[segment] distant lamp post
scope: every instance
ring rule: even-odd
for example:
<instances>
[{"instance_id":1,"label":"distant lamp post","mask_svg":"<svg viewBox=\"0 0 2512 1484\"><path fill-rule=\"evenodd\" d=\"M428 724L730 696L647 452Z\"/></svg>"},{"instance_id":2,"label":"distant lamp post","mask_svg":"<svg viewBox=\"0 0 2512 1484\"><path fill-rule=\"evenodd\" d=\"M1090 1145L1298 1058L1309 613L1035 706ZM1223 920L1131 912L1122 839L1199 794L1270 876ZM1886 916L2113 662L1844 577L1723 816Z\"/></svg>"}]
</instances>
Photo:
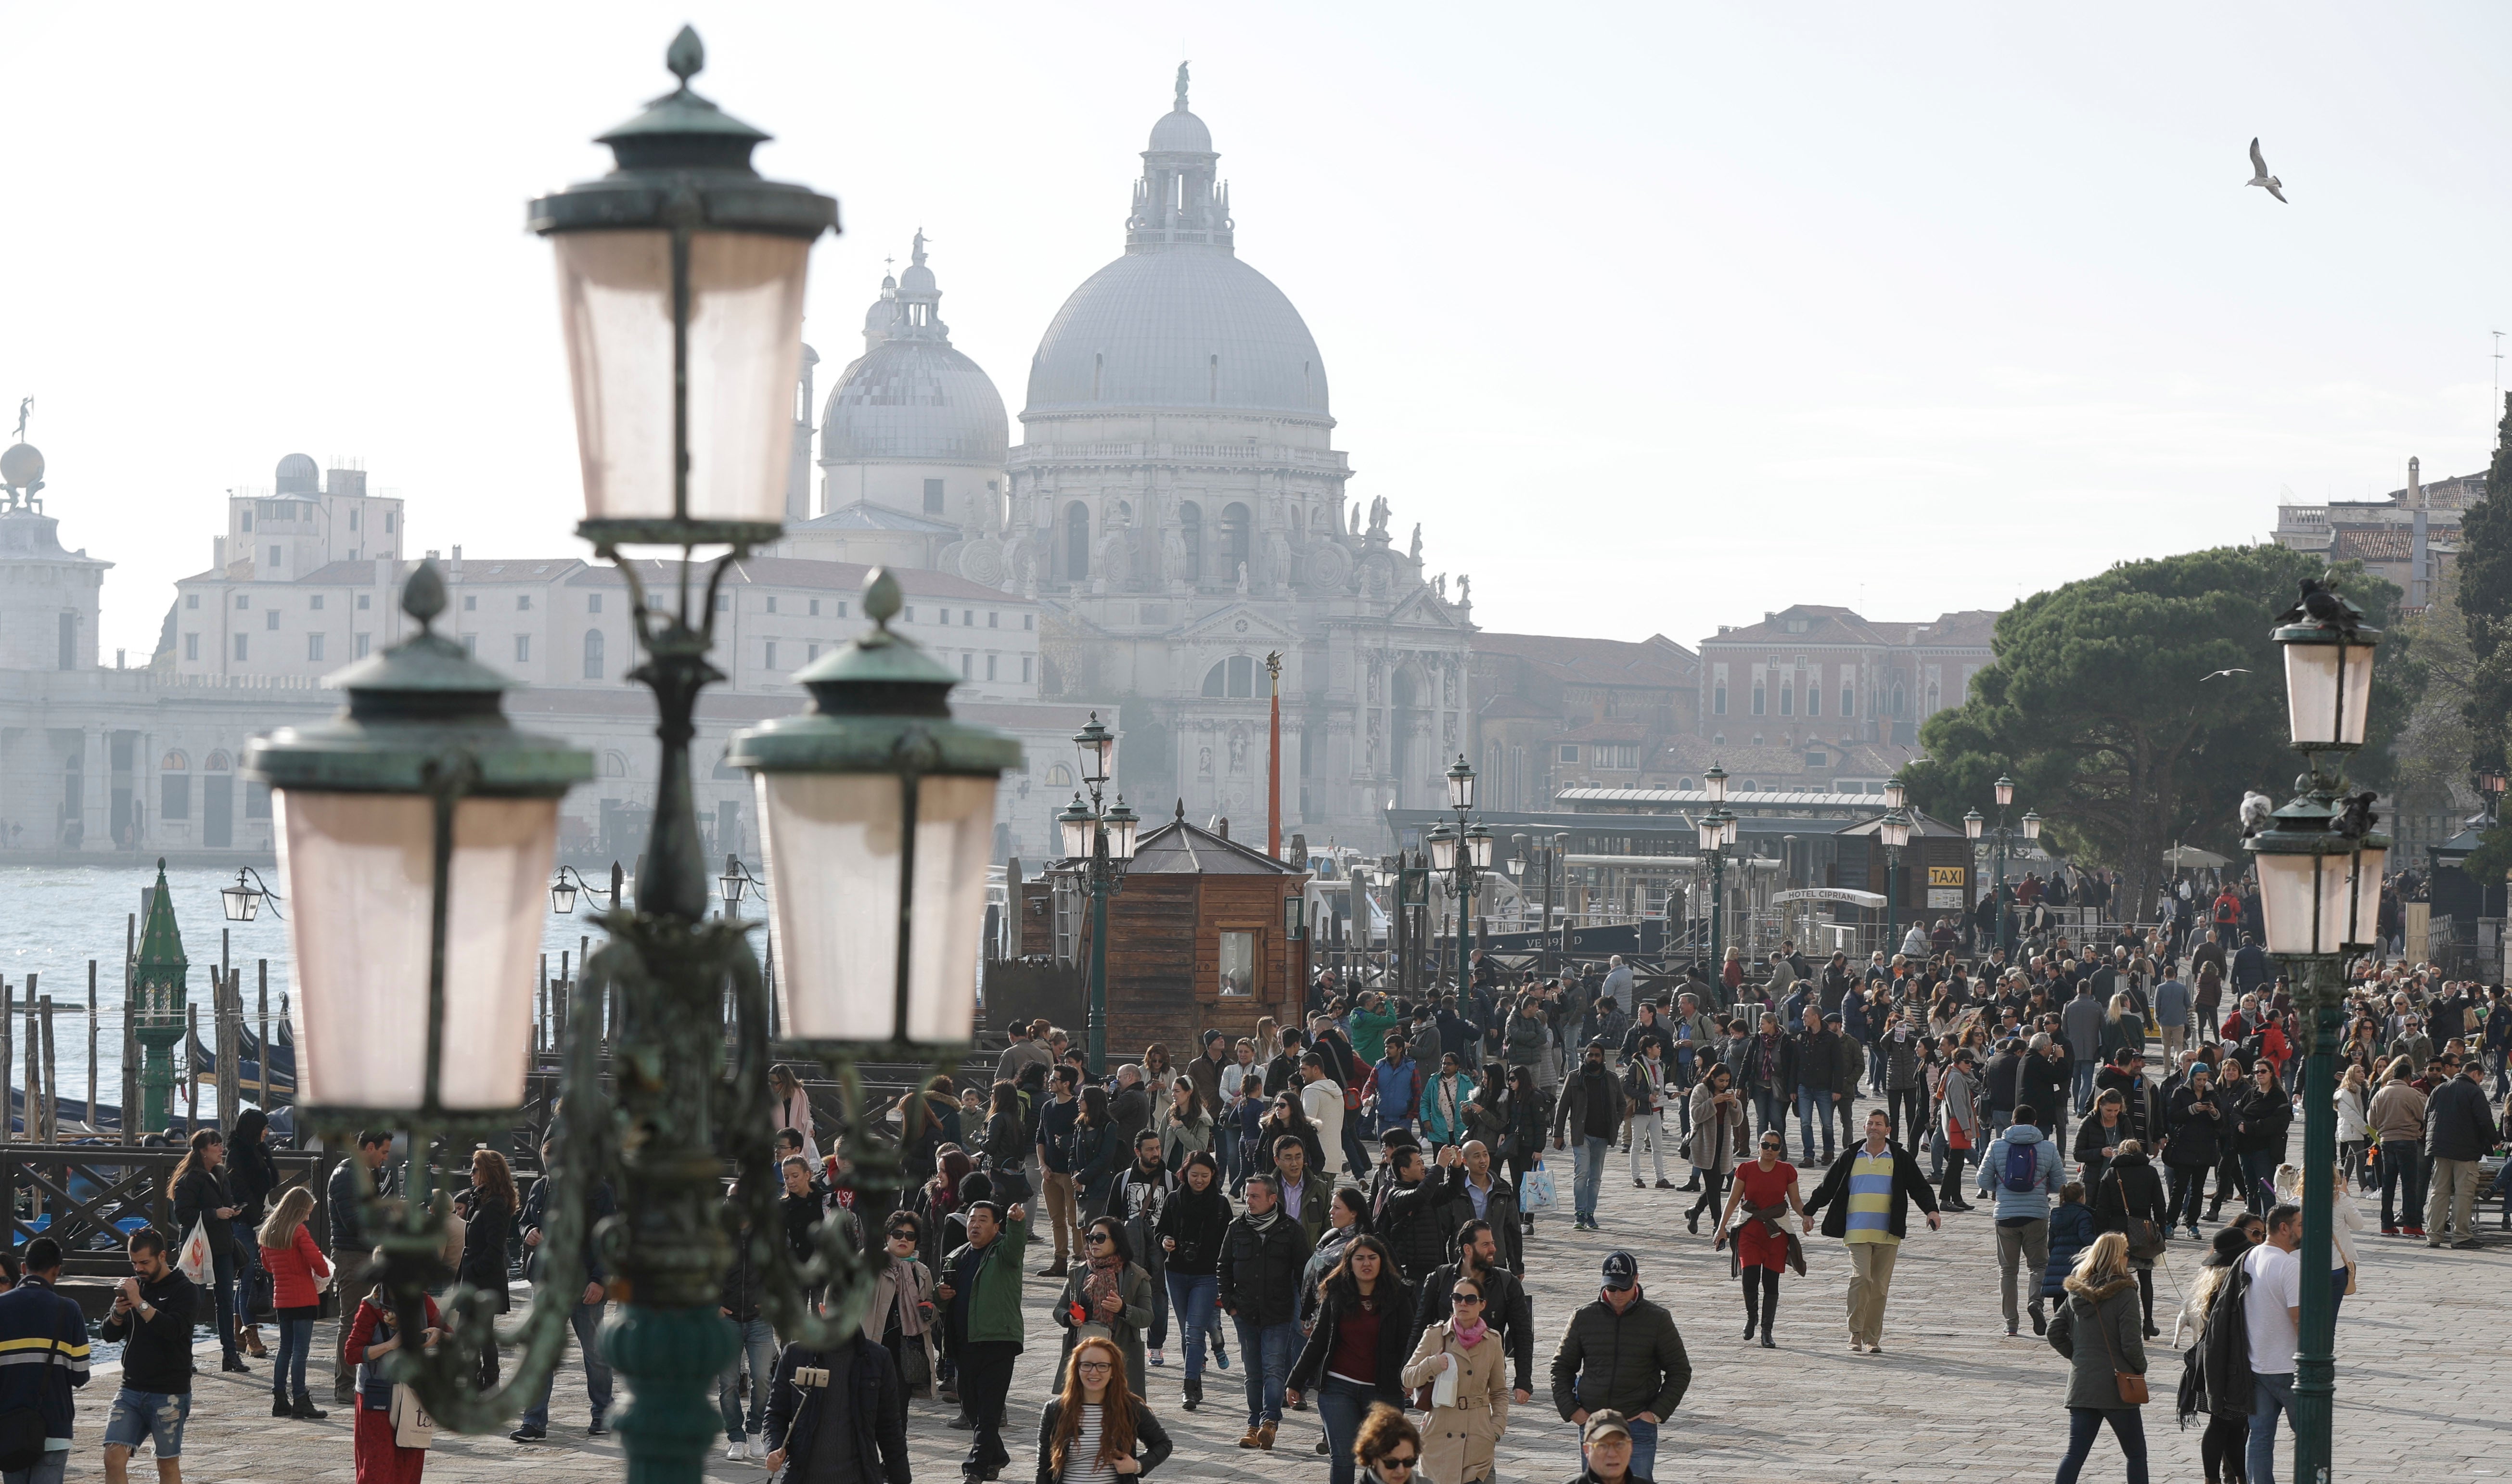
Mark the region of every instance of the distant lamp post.
<instances>
[{"instance_id":1,"label":"distant lamp post","mask_svg":"<svg viewBox=\"0 0 2512 1484\"><path fill-rule=\"evenodd\" d=\"M764 899L765 892L765 884L751 873L737 855L727 854L724 872L719 880L719 892L727 916L744 900L752 889L756 888Z\"/></svg>"},{"instance_id":2,"label":"distant lamp post","mask_svg":"<svg viewBox=\"0 0 2512 1484\"><path fill-rule=\"evenodd\" d=\"M1907 800L1906 786L1903 778L1897 775L1885 784L1883 791L1883 799L1888 811L1900 811L1905 807Z\"/></svg>"},{"instance_id":3,"label":"distant lamp post","mask_svg":"<svg viewBox=\"0 0 2512 1484\"><path fill-rule=\"evenodd\" d=\"M560 865L549 886L551 909L554 915L567 916L574 913L580 897L589 899L606 911L614 910L618 907L623 890L623 872L614 862L609 889L605 891L587 882L570 866Z\"/></svg>"},{"instance_id":4,"label":"distant lamp post","mask_svg":"<svg viewBox=\"0 0 2512 1484\"><path fill-rule=\"evenodd\" d=\"M1470 919L1476 873L1489 870L1492 862L1492 835L1481 823L1469 824L1468 816L1474 804L1476 776L1462 754L1446 773L1449 806L1459 816L1454 831L1444 824L1434 827L1426 837L1433 872L1448 876L1457 918L1456 946L1456 986L1461 995L1469 982Z\"/></svg>"},{"instance_id":5,"label":"distant lamp post","mask_svg":"<svg viewBox=\"0 0 2512 1484\"><path fill-rule=\"evenodd\" d=\"M1992 899L1997 918L1997 947L2001 950L2009 949L2011 928L2005 882L2012 845L2018 832L2007 823L2007 810L2013 805L2016 786L2012 777L2002 774L1992 783L1994 801L1998 811L1996 824L1990 828L1977 809L1968 810L1963 818L1966 840L1978 845L1984 838L1993 838L1995 846ZM2021 837L2028 841L2038 839L2041 820L2037 813L2027 812L2021 823Z\"/></svg>"},{"instance_id":6,"label":"distant lamp post","mask_svg":"<svg viewBox=\"0 0 2512 1484\"><path fill-rule=\"evenodd\" d=\"M256 919L265 900L274 903L285 900L269 888L256 870L247 867L239 870L236 882L220 890L223 917L230 921L250 922Z\"/></svg>"},{"instance_id":7,"label":"distant lamp post","mask_svg":"<svg viewBox=\"0 0 2512 1484\"><path fill-rule=\"evenodd\" d=\"M1074 738L1082 782L1090 794L1086 805L1079 795L1057 817L1066 865L1079 874L1091 902L1086 1052L1088 1073L1095 1077L1106 1075L1106 952L1108 901L1121 889L1123 875L1134 854L1139 820L1119 796L1113 805L1105 803L1105 788L1111 779L1115 737L1092 712L1082 729Z\"/></svg>"},{"instance_id":8,"label":"distant lamp post","mask_svg":"<svg viewBox=\"0 0 2512 1484\"><path fill-rule=\"evenodd\" d=\"M1714 764L1705 776L1712 801L1712 807L1699 816L1695 822L1699 847L1708 864L1710 873L1710 976L1713 986L1723 986L1725 901L1723 883L1723 869L1726 853L1737 838L1735 817L1718 804L1725 792L1726 773Z\"/></svg>"},{"instance_id":9,"label":"distant lamp post","mask_svg":"<svg viewBox=\"0 0 2512 1484\"><path fill-rule=\"evenodd\" d=\"M1886 886L1887 910L1887 953L1898 952L1898 906L1901 892L1899 876L1902 850L1907 844L1911 831L1910 821L1897 806L1886 813L1879 822L1879 836L1887 854Z\"/></svg>"},{"instance_id":10,"label":"distant lamp post","mask_svg":"<svg viewBox=\"0 0 2512 1484\"><path fill-rule=\"evenodd\" d=\"M2300 606L2282 617L2270 638L2283 648L2288 685L2290 741L2307 760L2300 792L2247 840L2258 878L2266 952L2302 969L2297 1007L2306 1012L2304 1087L2303 1229L2299 1252L2301 1296L2294 1407L2295 1479L2327 1479L2331 1464L2335 1293L2331 1281L2333 1171L2336 1158L2335 1093L2336 1051L2343 1011L2343 957L2375 942L2388 839L2373 830L2372 793L2352 793L2343 778L2323 773L2319 754L2350 752L2364 743L2376 630L2363 626L2361 611L2332 592L2317 615Z\"/></svg>"},{"instance_id":11,"label":"distant lamp post","mask_svg":"<svg viewBox=\"0 0 2512 1484\"><path fill-rule=\"evenodd\" d=\"M2500 767L2491 767L2478 772L2478 789L2485 799L2490 821L2499 821L2501 801L2507 790L2507 775Z\"/></svg>"}]
</instances>

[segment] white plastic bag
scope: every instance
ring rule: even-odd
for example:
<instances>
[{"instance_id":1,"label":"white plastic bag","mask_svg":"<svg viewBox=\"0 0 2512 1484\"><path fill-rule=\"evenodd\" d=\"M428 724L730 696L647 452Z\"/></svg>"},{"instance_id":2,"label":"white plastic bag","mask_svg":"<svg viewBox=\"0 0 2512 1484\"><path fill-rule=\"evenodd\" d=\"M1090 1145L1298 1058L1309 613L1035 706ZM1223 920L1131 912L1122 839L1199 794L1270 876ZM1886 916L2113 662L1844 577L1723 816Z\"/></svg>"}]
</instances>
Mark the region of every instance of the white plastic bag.
<instances>
[{"instance_id":1,"label":"white plastic bag","mask_svg":"<svg viewBox=\"0 0 2512 1484\"><path fill-rule=\"evenodd\" d=\"M207 1288L215 1279L215 1266L211 1243L206 1232L205 1220L196 1218L195 1224L181 1244L177 1266L185 1277L197 1285Z\"/></svg>"}]
</instances>

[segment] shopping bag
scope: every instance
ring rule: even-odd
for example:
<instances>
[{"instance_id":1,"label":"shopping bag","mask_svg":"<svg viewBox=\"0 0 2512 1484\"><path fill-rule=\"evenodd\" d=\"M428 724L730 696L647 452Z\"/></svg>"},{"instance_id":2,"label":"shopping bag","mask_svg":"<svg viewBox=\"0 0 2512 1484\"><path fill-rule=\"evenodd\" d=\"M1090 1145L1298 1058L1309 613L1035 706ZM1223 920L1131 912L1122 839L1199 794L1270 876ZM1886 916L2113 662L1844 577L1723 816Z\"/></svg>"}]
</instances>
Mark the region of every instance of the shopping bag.
<instances>
[{"instance_id":1,"label":"shopping bag","mask_svg":"<svg viewBox=\"0 0 2512 1484\"><path fill-rule=\"evenodd\" d=\"M428 1449L437 1425L408 1383L397 1383L393 1385L389 1406L388 1419L394 1429L396 1446L407 1449Z\"/></svg>"},{"instance_id":2,"label":"shopping bag","mask_svg":"<svg viewBox=\"0 0 2512 1484\"><path fill-rule=\"evenodd\" d=\"M215 1279L215 1266L212 1247L206 1232L205 1221L198 1218L182 1242L177 1266L184 1276L197 1285L208 1287Z\"/></svg>"},{"instance_id":3,"label":"shopping bag","mask_svg":"<svg viewBox=\"0 0 2512 1484\"><path fill-rule=\"evenodd\" d=\"M1557 1195L1554 1175L1540 1161L1524 1175L1523 1211L1530 1214L1550 1210L1555 1206Z\"/></svg>"}]
</instances>

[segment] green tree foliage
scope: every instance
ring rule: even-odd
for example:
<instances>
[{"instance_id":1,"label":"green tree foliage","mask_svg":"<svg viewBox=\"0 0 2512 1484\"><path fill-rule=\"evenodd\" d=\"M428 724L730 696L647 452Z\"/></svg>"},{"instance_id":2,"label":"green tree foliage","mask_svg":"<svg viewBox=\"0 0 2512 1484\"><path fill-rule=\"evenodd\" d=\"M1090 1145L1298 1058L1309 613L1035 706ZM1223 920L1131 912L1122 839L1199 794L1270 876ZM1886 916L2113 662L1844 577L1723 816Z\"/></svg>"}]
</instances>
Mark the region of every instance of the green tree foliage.
<instances>
[{"instance_id":1,"label":"green tree foliage","mask_svg":"<svg viewBox=\"0 0 2512 1484\"><path fill-rule=\"evenodd\" d=\"M2472 505L2463 516L2457 565L2458 604L2465 616L2469 647L2476 661L2462 705L2478 763L2501 764L2506 759L2507 719L2512 719L2512 394L2507 394L2505 414L2498 426L2498 444L2489 468L2486 498Z\"/></svg>"},{"instance_id":2,"label":"green tree foliage","mask_svg":"<svg viewBox=\"0 0 2512 1484\"><path fill-rule=\"evenodd\" d=\"M1991 781L2003 770L2017 779L2017 809L2036 808L2045 819L2045 840L2072 857L2121 870L2139 917L2150 917L2164 850L2178 839L2238 858L2238 806L2245 790L2257 789L2283 801L2302 766L2289 746L2281 656L2269 639L2272 616L2293 602L2299 578L2324 575L2323 558L2271 545L2215 549L2133 564L2026 599L2000 617L1992 644L1995 661L1976 676L1964 705L1930 718L1920 736L1928 760L1909 770L1913 801L1943 820L1992 804ZM2348 775L2366 787L2388 783L2388 741L2407 712L2403 638L2390 632L2381 646L2368 748L2349 762ZM2373 625L2388 631L2401 595L2396 587L2347 563L2334 578Z\"/></svg>"}]
</instances>

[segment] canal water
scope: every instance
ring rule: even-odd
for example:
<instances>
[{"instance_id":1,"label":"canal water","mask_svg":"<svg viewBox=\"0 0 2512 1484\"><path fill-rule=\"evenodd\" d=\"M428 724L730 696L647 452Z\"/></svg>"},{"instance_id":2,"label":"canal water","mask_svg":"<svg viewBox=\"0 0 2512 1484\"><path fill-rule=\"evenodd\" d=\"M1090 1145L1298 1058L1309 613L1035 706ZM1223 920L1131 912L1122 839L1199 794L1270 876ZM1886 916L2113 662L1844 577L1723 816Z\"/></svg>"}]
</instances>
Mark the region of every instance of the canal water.
<instances>
[{"instance_id":1,"label":"canal water","mask_svg":"<svg viewBox=\"0 0 2512 1484\"><path fill-rule=\"evenodd\" d=\"M62 1098L85 1099L88 1074L87 1003L89 960L95 960L98 1007L98 1084L99 1100L111 1106L120 1098L124 961L131 916L143 911L143 892L155 882L154 862L145 866L0 866L0 978L22 1005L30 974L36 978L36 993L55 999L56 1077ZM203 1008L203 1039L209 1040L210 971L220 962L223 931L226 961L241 972L242 997L249 1019L256 1006L260 962L266 960L274 1035L283 1003L293 1003L294 984L286 902L265 903L255 921L227 922L219 892L236 881L235 872L205 868L169 869L168 885L190 970L187 981L191 1001ZM583 946L599 947L605 937L591 919L596 904L580 893L572 916L549 916L542 942L553 977L560 971L562 953L570 971L580 966ZM25 1039L20 1016L13 1085L22 1088ZM214 1093L206 1084L200 1091L204 1117L212 1112Z\"/></svg>"}]
</instances>

